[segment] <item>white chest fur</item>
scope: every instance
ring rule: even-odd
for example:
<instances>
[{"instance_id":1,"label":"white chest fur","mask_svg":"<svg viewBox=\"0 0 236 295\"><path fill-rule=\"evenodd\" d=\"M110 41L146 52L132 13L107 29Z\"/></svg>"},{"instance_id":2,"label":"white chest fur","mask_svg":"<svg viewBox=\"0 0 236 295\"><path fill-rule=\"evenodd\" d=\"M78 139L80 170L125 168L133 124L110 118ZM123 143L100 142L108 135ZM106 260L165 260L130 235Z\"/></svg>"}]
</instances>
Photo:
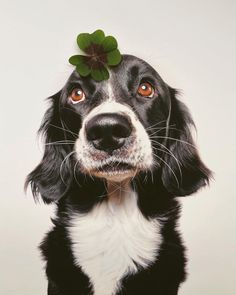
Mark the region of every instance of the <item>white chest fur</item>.
<instances>
[{"instance_id":1,"label":"white chest fur","mask_svg":"<svg viewBox=\"0 0 236 295\"><path fill-rule=\"evenodd\" d=\"M117 192L118 189L112 191L108 199L97 205L89 213L76 215L72 219L71 225L68 229L70 237L72 241L72 249L76 262L88 276L94 291L94 295L113 295L120 287L120 281L122 277L128 273L135 273L137 270L135 263L144 268L153 262L158 254L159 247L161 243L160 229L160 225L157 220L152 219L148 220L142 215L137 205L137 196L130 187L125 187L125 191L121 191Z\"/></svg>"}]
</instances>

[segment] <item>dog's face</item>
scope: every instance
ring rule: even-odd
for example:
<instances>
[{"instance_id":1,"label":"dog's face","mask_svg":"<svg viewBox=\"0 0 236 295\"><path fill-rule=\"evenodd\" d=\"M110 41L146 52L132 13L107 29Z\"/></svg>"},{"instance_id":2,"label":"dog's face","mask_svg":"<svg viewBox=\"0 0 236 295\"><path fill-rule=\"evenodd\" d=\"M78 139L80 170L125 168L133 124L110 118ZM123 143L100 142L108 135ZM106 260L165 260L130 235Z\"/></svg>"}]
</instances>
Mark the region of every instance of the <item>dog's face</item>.
<instances>
[{"instance_id":1,"label":"dog's face","mask_svg":"<svg viewBox=\"0 0 236 295\"><path fill-rule=\"evenodd\" d=\"M124 56L121 64L117 67L110 70L110 79L102 82L96 82L89 79L81 79L75 71L70 78L64 89L64 94L62 100L62 105L68 108L74 113L78 114L73 123L79 125L78 137L75 142L76 157L78 161L78 167L85 173L117 181L123 180L124 178L133 177L140 171L153 169L157 162L154 157L152 142L152 136L154 131L158 132L167 128L165 119L168 115L168 111L169 101L165 94L168 90L163 82L151 66L144 62L136 58L129 56ZM75 130L71 125L70 129ZM162 108L162 111L157 111Z\"/></svg>"},{"instance_id":2,"label":"dog's face","mask_svg":"<svg viewBox=\"0 0 236 295\"><path fill-rule=\"evenodd\" d=\"M66 84L61 91L51 98L53 103L47 113L41 129L46 133L46 145L44 157L41 163L30 175L28 181L32 183L34 192L40 192L43 197L49 200L55 198L55 192L64 191L69 182L65 183L63 177L68 180L74 177L77 171L91 176L119 182L128 178L132 179L143 172L152 172L160 169L164 186L171 192L181 195L190 194L206 183L210 172L203 164L198 155L191 136L189 126L193 123L189 114L185 107L175 96L176 92L167 86L155 70L149 64L133 56L124 55L119 66L110 69L110 79L100 82L96 82L89 78L80 77L77 71L73 72ZM44 191L51 179L51 187L47 191L48 197ZM51 188L55 184L57 188Z\"/></svg>"}]
</instances>

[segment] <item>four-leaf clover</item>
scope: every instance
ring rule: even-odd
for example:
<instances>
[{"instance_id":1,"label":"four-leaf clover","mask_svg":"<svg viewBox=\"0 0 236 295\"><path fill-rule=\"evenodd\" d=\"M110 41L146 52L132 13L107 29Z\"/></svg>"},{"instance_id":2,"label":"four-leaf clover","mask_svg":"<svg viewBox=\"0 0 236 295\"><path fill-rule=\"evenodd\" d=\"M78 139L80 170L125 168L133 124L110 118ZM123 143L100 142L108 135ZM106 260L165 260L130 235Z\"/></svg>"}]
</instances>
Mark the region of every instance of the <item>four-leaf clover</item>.
<instances>
[{"instance_id":1,"label":"four-leaf clover","mask_svg":"<svg viewBox=\"0 0 236 295\"><path fill-rule=\"evenodd\" d=\"M99 81L105 80L109 78L108 66L114 66L118 65L121 61L122 57L119 50L117 49L118 45L116 39L112 36L106 36L102 30L97 30L91 34L87 33L82 33L78 35L77 39L77 43L80 49L86 53L86 55L75 55L70 57L69 62L76 67L77 72L83 77L91 75L94 80Z\"/></svg>"}]
</instances>

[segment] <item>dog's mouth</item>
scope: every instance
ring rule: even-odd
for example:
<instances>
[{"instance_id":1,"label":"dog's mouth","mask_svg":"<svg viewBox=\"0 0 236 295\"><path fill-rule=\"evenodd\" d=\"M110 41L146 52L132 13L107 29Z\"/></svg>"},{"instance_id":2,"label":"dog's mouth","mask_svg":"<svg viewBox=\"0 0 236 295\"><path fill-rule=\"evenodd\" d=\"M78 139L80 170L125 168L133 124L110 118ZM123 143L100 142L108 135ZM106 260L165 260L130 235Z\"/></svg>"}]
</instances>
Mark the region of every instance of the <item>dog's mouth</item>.
<instances>
[{"instance_id":1,"label":"dog's mouth","mask_svg":"<svg viewBox=\"0 0 236 295\"><path fill-rule=\"evenodd\" d=\"M132 177L136 174L137 170L137 168L132 165L128 163L115 161L112 161L112 162L101 165L96 168L93 169L89 172L92 174L99 177L110 178L114 178L118 180L121 179Z\"/></svg>"}]
</instances>

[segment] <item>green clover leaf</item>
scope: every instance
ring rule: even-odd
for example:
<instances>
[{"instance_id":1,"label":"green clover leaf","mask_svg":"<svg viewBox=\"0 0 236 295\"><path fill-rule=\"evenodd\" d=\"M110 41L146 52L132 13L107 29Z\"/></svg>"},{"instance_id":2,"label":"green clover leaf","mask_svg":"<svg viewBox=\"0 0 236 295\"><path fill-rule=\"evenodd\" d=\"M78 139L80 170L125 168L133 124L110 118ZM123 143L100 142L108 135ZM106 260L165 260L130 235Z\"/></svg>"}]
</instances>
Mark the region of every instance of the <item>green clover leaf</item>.
<instances>
[{"instance_id":1,"label":"green clover leaf","mask_svg":"<svg viewBox=\"0 0 236 295\"><path fill-rule=\"evenodd\" d=\"M107 64L110 66L114 66L118 65L121 61L121 55L118 49L116 49L112 51L107 53Z\"/></svg>"},{"instance_id":2,"label":"green clover leaf","mask_svg":"<svg viewBox=\"0 0 236 295\"><path fill-rule=\"evenodd\" d=\"M117 42L115 38L111 36L107 36L102 43L103 48L105 52L109 52L113 50L117 49L118 46Z\"/></svg>"},{"instance_id":3,"label":"green clover leaf","mask_svg":"<svg viewBox=\"0 0 236 295\"><path fill-rule=\"evenodd\" d=\"M95 32L90 35L92 40L95 44L101 44L105 38L105 35L103 31L101 30L96 30Z\"/></svg>"},{"instance_id":4,"label":"green clover leaf","mask_svg":"<svg viewBox=\"0 0 236 295\"><path fill-rule=\"evenodd\" d=\"M84 56L80 55L73 55L75 56L71 56L69 59L69 63L71 63L71 64L76 66L77 65L81 63L85 62Z\"/></svg>"},{"instance_id":5,"label":"green clover leaf","mask_svg":"<svg viewBox=\"0 0 236 295\"><path fill-rule=\"evenodd\" d=\"M98 81L107 80L109 77L109 73L106 67L102 67L97 69L92 69L91 71L91 75L94 80Z\"/></svg>"},{"instance_id":6,"label":"green clover leaf","mask_svg":"<svg viewBox=\"0 0 236 295\"><path fill-rule=\"evenodd\" d=\"M96 81L100 81L109 79L109 75L108 66L116 66L122 61L122 57L118 49L118 45L116 39L112 36L106 36L102 30L97 30L91 34L87 33L82 33L78 35L77 40L78 47L87 55L74 55L69 58L69 63L75 66L77 71L82 77L86 77L90 75Z\"/></svg>"},{"instance_id":7,"label":"green clover leaf","mask_svg":"<svg viewBox=\"0 0 236 295\"><path fill-rule=\"evenodd\" d=\"M88 76L91 72L91 70L88 65L84 63L81 63L77 65L76 68L77 72L82 76L84 77Z\"/></svg>"},{"instance_id":8,"label":"green clover leaf","mask_svg":"<svg viewBox=\"0 0 236 295\"><path fill-rule=\"evenodd\" d=\"M88 48L90 46L91 42L90 34L88 33L81 33L83 34L79 34L77 38L77 43L79 47L81 50L86 52L86 48Z\"/></svg>"}]
</instances>

